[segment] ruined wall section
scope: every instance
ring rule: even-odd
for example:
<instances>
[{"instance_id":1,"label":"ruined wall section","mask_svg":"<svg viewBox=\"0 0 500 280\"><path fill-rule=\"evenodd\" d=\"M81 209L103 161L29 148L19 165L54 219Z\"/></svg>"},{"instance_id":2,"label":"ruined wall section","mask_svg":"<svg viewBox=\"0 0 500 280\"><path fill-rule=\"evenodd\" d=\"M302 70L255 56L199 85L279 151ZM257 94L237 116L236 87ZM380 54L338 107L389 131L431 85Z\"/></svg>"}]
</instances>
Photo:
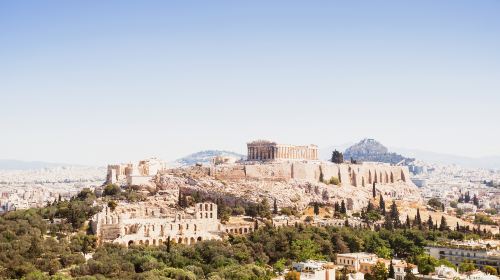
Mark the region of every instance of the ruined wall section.
<instances>
[{"instance_id":1,"label":"ruined wall section","mask_svg":"<svg viewBox=\"0 0 500 280\"><path fill-rule=\"evenodd\" d=\"M404 166L393 166L381 164L350 164L346 163L340 164L336 164L328 162L304 162L291 161L289 162L284 162L261 164L229 164L212 167L210 174L217 179L240 180L249 179L272 180L294 180L314 182L320 182L322 178L325 183L333 177L339 179L341 186L367 187L372 185L373 183L380 184L406 183L411 184L408 167Z\"/></svg>"},{"instance_id":2,"label":"ruined wall section","mask_svg":"<svg viewBox=\"0 0 500 280\"><path fill-rule=\"evenodd\" d=\"M246 178L255 179L282 180L288 180L292 179L292 163L285 162L283 163L259 164L245 165Z\"/></svg>"},{"instance_id":3,"label":"ruined wall section","mask_svg":"<svg viewBox=\"0 0 500 280\"><path fill-rule=\"evenodd\" d=\"M246 177L245 166L241 165L218 165L213 168L210 173L213 174L214 177L218 179L227 180L234 180L245 179Z\"/></svg>"},{"instance_id":4,"label":"ruined wall section","mask_svg":"<svg viewBox=\"0 0 500 280\"><path fill-rule=\"evenodd\" d=\"M300 162L296 162L291 165L292 171L292 178L298 180L305 180L310 181L319 182L320 178L321 171L320 166L319 164Z\"/></svg>"}]
</instances>

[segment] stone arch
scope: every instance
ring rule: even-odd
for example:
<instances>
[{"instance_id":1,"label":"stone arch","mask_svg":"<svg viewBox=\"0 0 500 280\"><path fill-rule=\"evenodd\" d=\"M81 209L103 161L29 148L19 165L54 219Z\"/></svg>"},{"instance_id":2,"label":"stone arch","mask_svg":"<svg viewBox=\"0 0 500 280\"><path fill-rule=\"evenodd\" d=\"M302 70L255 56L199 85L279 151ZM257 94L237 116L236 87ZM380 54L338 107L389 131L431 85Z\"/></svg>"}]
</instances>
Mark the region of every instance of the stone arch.
<instances>
[{"instance_id":1,"label":"stone arch","mask_svg":"<svg viewBox=\"0 0 500 280\"><path fill-rule=\"evenodd\" d=\"M194 224L194 231L197 231L197 226L198 225Z\"/></svg>"},{"instance_id":2,"label":"stone arch","mask_svg":"<svg viewBox=\"0 0 500 280\"><path fill-rule=\"evenodd\" d=\"M198 243L200 241L202 241L202 237L200 235L197 239Z\"/></svg>"},{"instance_id":3,"label":"stone arch","mask_svg":"<svg viewBox=\"0 0 500 280\"><path fill-rule=\"evenodd\" d=\"M143 240L140 240L139 243L141 245L145 244L144 243Z\"/></svg>"},{"instance_id":4,"label":"stone arch","mask_svg":"<svg viewBox=\"0 0 500 280\"><path fill-rule=\"evenodd\" d=\"M128 247L129 247L134 244L134 241L130 240L128 243Z\"/></svg>"},{"instance_id":5,"label":"stone arch","mask_svg":"<svg viewBox=\"0 0 500 280\"><path fill-rule=\"evenodd\" d=\"M405 175L402 169L401 172L401 179L403 182L407 182L406 181Z\"/></svg>"},{"instance_id":6,"label":"stone arch","mask_svg":"<svg viewBox=\"0 0 500 280\"><path fill-rule=\"evenodd\" d=\"M357 186L357 177L355 172L352 172L351 179L351 185L355 186L356 188Z\"/></svg>"},{"instance_id":7,"label":"stone arch","mask_svg":"<svg viewBox=\"0 0 500 280\"><path fill-rule=\"evenodd\" d=\"M181 244L182 244L183 239L180 237L178 239L178 243Z\"/></svg>"},{"instance_id":8,"label":"stone arch","mask_svg":"<svg viewBox=\"0 0 500 280\"><path fill-rule=\"evenodd\" d=\"M149 240L146 240L145 243L145 245L149 245L150 244Z\"/></svg>"},{"instance_id":9,"label":"stone arch","mask_svg":"<svg viewBox=\"0 0 500 280\"><path fill-rule=\"evenodd\" d=\"M163 244L163 240L161 239L158 240L158 245L159 245Z\"/></svg>"},{"instance_id":10,"label":"stone arch","mask_svg":"<svg viewBox=\"0 0 500 280\"><path fill-rule=\"evenodd\" d=\"M194 244L196 242L194 237L191 237L190 240L190 244Z\"/></svg>"},{"instance_id":11,"label":"stone arch","mask_svg":"<svg viewBox=\"0 0 500 280\"><path fill-rule=\"evenodd\" d=\"M184 244L189 244L189 240L186 236L184 239Z\"/></svg>"},{"instance_id":12,"label":"stone arch","mask_svg":"<svg viewBox=\"0 0 500 280\"><path fill-rule=\"evenodd\" d=\"M393 183L394 183L394 175L392 171L390 173L390 182Z\"/></svg>"}]
</instances>

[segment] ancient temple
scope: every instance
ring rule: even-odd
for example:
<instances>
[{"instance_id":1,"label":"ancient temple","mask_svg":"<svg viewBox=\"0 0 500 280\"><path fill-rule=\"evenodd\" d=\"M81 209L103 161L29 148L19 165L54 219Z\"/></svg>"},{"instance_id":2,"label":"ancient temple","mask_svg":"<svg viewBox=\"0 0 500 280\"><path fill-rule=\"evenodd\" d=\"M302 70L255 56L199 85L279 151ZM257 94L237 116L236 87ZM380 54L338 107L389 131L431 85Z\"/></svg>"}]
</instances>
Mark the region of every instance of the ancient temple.
<instances>
[{"instance_id":1,"label":"ancient temple","mask_svg":"<svg viewBox=\"0 0 500 280\"><path fill-rule=\"evenodd\" d=\"M283 160L318 160L318 147L314 145L297 146L293 145L279 144L275 142L264 140L258 140L248 143L247 142L248 154L247 160L252 161L260 161Z\"/></svg>"}]
</instances>

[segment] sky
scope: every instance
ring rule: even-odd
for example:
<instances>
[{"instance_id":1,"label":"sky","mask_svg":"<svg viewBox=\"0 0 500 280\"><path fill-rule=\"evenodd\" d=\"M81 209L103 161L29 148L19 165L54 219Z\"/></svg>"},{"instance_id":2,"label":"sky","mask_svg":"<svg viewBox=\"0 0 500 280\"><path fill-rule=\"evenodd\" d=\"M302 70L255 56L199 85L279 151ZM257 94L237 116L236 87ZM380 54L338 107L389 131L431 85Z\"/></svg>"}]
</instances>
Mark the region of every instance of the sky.
<instances>
[{"instance_id":1,"label":"sky","mask_svg":"<svg viewBox=\"0 0 500 280\"><path fill-rule=\"evenodd\" d=\"M100 165L157 156L166 160L172 160L200 150L217 149L246 153L246 142L256 139L267 139L289 144L316 144L321 147L340 145L366 138L375 138L387 146L403 147L468 156L500 156L500 1L424 1L76 1L49 1L0 1L0 158Z\"/></svg>"}]
</instances>

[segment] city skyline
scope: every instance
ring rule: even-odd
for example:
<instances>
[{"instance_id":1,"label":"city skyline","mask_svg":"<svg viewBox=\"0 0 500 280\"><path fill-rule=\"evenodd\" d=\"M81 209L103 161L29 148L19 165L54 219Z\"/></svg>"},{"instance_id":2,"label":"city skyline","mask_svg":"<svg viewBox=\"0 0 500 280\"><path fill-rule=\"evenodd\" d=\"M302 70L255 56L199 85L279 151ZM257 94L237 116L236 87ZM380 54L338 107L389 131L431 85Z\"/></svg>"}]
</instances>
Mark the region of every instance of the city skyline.
<instances>
[{"instance_id":1,"label":"city skyline","mask_svg":"<svg viewBox=\"0 0 500 280\"><path fill-rule=\"evenodd\" d=\"M4 133L0 140L0 158L100 165L110 162L122 162L152 156L172 160L200 150L217 149L245 153L245 142L263 138L291 144L316 144L321 148L355 142L367 137L376 139L388 147L404 147L465 156L500 156L497 125L500 118L500 38L499 3L494 1L475 3L456 1L405 3L394 1L379 3L364 2L360 7L349 3L329 2L305 3L290 1L239 3L220 1L208 3L195 2L169 3L152 1L140 4L131 2L41 2L0 3L0 125Z\"/></svg>"}]
</instances>

